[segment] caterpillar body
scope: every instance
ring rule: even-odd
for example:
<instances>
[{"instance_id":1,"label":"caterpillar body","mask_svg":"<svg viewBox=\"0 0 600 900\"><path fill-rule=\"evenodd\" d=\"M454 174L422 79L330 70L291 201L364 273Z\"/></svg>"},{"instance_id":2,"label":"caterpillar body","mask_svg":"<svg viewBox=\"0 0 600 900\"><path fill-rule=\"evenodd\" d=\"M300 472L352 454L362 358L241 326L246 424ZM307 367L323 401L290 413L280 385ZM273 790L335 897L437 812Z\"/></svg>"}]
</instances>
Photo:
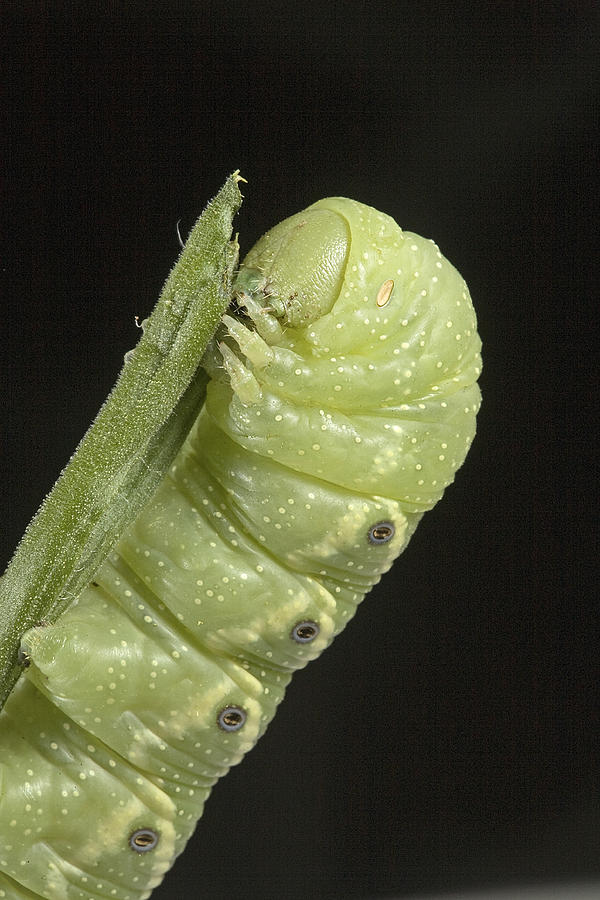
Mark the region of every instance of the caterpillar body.
<instances>
[{"instance_id":1,"label":"caterpillar body","mask_svg":"<svg viewBox=\"0 0 600 900\"><path fill-rule=\"evenodd\" d=\"M186 845L213 784L253 746L271 721L293 672L319 655L352 617L359 602L403 550L424 513L438 501L464 459L474 435L479 399L480 343L469 293L464 281L432 242L401 230L390 217L343 197L320 201L269 231L246 257L235 282L235 300L203 361L212 378L203 410L160 487L73 606L53 624L30 629L22 638L22 657L27 667L0 716L0 898L63 900L138 900L148 897Z\"/></svg>"}]
</instances>

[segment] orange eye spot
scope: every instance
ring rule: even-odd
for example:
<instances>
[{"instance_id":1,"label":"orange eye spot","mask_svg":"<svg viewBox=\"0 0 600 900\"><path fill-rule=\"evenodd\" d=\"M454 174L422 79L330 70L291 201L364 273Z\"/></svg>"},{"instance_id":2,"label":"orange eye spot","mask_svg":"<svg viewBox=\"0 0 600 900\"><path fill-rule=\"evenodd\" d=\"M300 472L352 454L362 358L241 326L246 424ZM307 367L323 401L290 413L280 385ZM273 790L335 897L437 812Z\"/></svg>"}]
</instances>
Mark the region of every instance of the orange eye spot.
<instances>
[{"instance_id":1,"label":"orange eye spot","mask_svg":"<svg viewBox=\"0 0 600 900\"><path fill-rule=\"evenodd\" d=\"M381 285L376 298L376 305L381 308L385 306L389 301L394 286L394 282L392 279L388 279Z\"/></svg>"}]
</instances>

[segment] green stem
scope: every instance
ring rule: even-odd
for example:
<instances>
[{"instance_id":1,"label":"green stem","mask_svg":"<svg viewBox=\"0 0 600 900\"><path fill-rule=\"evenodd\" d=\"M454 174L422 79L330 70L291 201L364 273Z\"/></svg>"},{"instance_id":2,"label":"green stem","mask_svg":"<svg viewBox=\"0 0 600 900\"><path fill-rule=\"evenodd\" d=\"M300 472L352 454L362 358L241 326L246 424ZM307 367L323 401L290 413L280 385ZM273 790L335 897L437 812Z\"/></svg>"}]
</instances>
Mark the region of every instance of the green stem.
<instances>
[{"instance_id":1,"label":"green stem","mask_svg":"<svg viewBox=\"0 0 600 900\"><path fill-rule=\"evenodd\" d=\"M18 649L22 633L41 621L53 621L78 595L156 488L182 443L203 403L207 379L198 364L230 300L232 275L238 258L237 241L231 241L232 220L241 203L237 172L230 177L196 223L164 287L154 311L145 325L143 336L125 364L117 382L76 451L26 531L0 583L0 709L19 675Z\"/></svg>"}]
</instances>

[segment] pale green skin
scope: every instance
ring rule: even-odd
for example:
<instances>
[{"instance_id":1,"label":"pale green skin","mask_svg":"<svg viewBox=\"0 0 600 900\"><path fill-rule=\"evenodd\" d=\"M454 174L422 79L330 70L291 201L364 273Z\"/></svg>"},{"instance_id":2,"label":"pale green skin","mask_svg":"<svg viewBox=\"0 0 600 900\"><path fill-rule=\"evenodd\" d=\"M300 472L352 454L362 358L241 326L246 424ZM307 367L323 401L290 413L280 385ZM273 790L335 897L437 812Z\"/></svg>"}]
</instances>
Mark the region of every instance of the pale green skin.
<instances>
[{"instance_id":1,"label":"pale green skin","mask_svg":"<svg viewBox=\"0 0 600 900\"><path fill-rule=\"evenodd\" d=\"M0 715L0 759L6 774L0 788L0 898L144 898L161 880L192 833L212 785L255 744L273 716L293 671L319 655L353 615L357 606L406 545L424 511L435 505L463 461L474 434L479 398L480 345L472 306L464 280L430 241L402 231L392 219L352 200L325 199L270 231L247 257L236 286L240 292L251 290L262 307L270 304L284 326L271 347L255 337L241 365L216 342L205 362L213 376L204 410L158 491L73 606L53 625L31 629L22 640L31 663ZM227 733L217 726L218 712L228 705L243 707L248 717L239 732ZM141 855L129 849L129 836L140 827L159 832L157 848ZM305 619L318 623L320 631L313 643L299 644L290 637L294 626ZM380 522L393 522L396 531L390 543L371 544L368 529ZM379 309L375 298L387 279L395 281L388 303ZM278 332L267 312L258 330Z\"/></svg>"}]
</instances>

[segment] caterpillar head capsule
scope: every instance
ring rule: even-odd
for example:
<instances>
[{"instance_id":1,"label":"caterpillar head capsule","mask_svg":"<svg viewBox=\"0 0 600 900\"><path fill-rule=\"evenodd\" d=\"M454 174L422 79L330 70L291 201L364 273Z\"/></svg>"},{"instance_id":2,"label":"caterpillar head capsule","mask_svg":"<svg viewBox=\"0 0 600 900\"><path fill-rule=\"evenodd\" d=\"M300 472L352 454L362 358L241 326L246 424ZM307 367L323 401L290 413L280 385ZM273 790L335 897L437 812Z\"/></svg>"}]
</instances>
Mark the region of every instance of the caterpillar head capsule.
<instances>
[{"instance_id":1,"label":"caterpillar head capsule","mask_svg":"<svg viewBox=\"0 0 600 900\"><path fill-rule=\"evenodd\" d=\"M343 280L350 243L350 236L347 221L334 210L310 208L283 221L269 231L258 241L245 258L233 288L240 295L262 296L262 305L270 308L276 317L292 327L306 326L329 312L338 297Z\"/></svg>"}]
</instances>

